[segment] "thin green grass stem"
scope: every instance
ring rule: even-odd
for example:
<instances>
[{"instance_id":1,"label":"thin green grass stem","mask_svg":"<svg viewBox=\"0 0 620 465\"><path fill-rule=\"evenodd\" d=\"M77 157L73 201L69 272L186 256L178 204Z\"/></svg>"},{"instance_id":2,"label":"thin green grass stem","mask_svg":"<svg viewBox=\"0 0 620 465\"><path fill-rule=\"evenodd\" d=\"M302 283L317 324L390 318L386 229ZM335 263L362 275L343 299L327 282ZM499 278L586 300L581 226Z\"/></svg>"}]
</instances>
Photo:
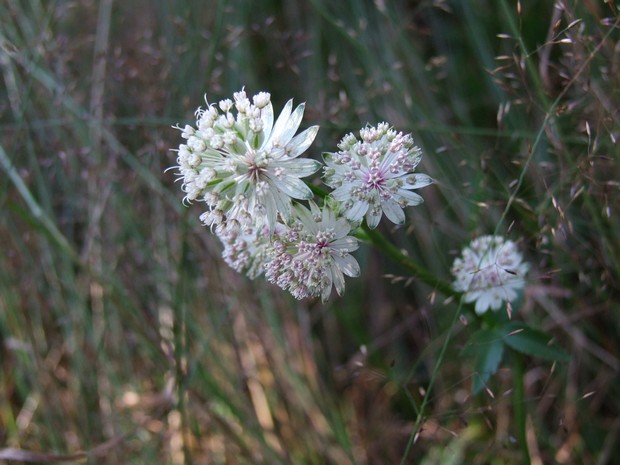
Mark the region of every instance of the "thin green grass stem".
<instances>
[{"instance_id":1,"label":"thin green grass stem","mask_svg":"<svg viewBox=\"0 0 620 465\"><path fill-rule=\"evenodd\" d=\"M590 55L586 58L550 106L545 96L541 94L545 107L545 116L527 157L520 174L516 185L508 200L500 218L496 226L495 235L497 233L504 222L511 207L517 198L517 193L521 190L526 174L538 147L543 138L547 126L553 119L557 108L564 97L583 72L588 68L591 61L601 48L607 41L609 37L620 24L620 16L614 21L614 26L609 28L609 31L604 35ZM518 39L519 44L529 61L529 52L513 19L508 6L505 0L501 3L512 31ZM532 68L531 64L528 68Z\"/></svg>"},{"instance_id":2,"label":"thin green grass stem","mask_svg":"<svg viewBox=\"0 0 620 465\"><path fill-rule=\"evenodd\" d=\"M391 242L386 239L379 231L370 228L364 223L361 228L366 239L391 259L411 272L413 276L449 297L459 297L462 295L453 289L450 284L438 278L412 260ZM424 418L424 413L441 366L455 326L461 311L463 302L460 298L458 307L451 321L437 361L434 367L427 389L420 407L417 411L416 421L401 461L401 465L405 465L404 464L409 454ZM324 190L316 186L310 185L310 187L316 195L324 198L327 194Z\"/></svg>"},{"instance_id":3,"label":"thin green grass stem","mask_svg":"<svg viewBox=\"0 0 620 465\"><path fill-rule=\"evenodd\" d=\"M441 366L454 329L460 315L463 302L461 299L451 321L444 341L436 363L433 370L430 380L418 412L417 418L410 436L400 464L404 465L418 434L424 418L424 413L432 392L439 370Z\"/></svg>"},{"instance_id":4,"label":"thin green grass stem","mask_svg":"<svg viewBox=\"0 0 620 465\"><path fill-rule=\"evenodd\" d=\"M30 190L17 171L1 145L0 148L0 166L7 174L9 178L27 205L34 220L40 223L41 227L60 248L65 254L75 261L79 261L78 255L62 233L56 226L52 220L41 207L30 191Z\"/></svg>"}]
</instances>

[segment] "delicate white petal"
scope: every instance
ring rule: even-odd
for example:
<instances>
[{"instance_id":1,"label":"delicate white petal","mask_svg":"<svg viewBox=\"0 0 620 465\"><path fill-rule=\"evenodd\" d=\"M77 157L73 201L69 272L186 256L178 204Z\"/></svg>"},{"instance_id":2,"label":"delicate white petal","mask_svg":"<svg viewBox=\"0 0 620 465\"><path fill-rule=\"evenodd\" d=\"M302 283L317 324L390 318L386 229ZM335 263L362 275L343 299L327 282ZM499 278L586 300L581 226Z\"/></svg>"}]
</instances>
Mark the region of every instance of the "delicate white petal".
<instances>
[{"instance_id":1,"label":"delicate white petal","mask_svg":"<svg viewBox=\"0 0 620 465\"><path fill-rule=\"evenodd\" d=\"M350 195L350 186L345 184L333 190L330 194L334 199L338 201L343 202L349 199Z\"/></svg>"},{"instance_id":2,"label":"delicate white petal","mask_svg":"<svg viewBox=\"0 0 620 465\"><path fill-rule=\"evenodd\" d=\"M274 120L274 114L273 107L270 101L265 107L261 109L261 119L263 123L263 134L262 136L263 142L269 139L273 128Z\"/></svg>"},{"instance_id":3,"label":"delicate white petal","mask_svg":"<svg viewBox=\"0 0 620 465\"><path fill-rule=\"evenodd\" d=\"M348 254L342 256L335 256L334 259L343 273L350 277L358 277L360 274L360 267L358 263L354 257Z\"/></svg>"},{"instance_id":4,"label":"delicate white petal","mask_svg":"<svg viewBox=\"0 0 620 465\"><path fill-rule=\"evenodd\" d=\"M269 137L266 139L261 148L269 148L275 140L281 141L281 134L285 129L289 121L292 109L293 101L291 98L287 103L277 119Z\"/></svg>"},{"instance_id":5,"label":"delicate white petal","mask_svg":"<svg viewBox=\"0 0 620 465\"><path fill-rule=\"evenodd\" d=\"M339 220L335 222L334 229L334 233L336 237L343 237L347 235L350 231L351 229L351 224L347 221L343 219L339 219Z\"/></svg>"},{"instance_id":6,"label":"delicate white petal","mask_svg":"<svg viewBox=\"0 0 620 465\"><path fill-rule=\"evenodd\" d=\"M312 200L311 199L308 203L310 208L310 212L312 216L313 220L315 218L321 218L322 214L321 210L317 204Z\"/></svg>"},{"instance_id":7,"label":"delicate white petal","mask_svg":"<svg viewBox=\"0 0 620 465\"><path fill-rule=\"evenodd\" d=\"M503 300L502 296L498 294L498 289L497 289L492 293L488 293L489 305L492 310L498 310L501 306Z\"/></svg>"},{"instance_id":8,"label":"delicate white petal","mask_svg":"<svg viewBox=\"0 0 620 465\"><path fill-rule=\"evenodd\" d=\"M513 283L510 283L510 284L506 286L506 285L502 287L503 293L504 291L504 297L503 295L504 300L509 301L515 300L518 294L517 293L513 288Z\"/></svg>"},{"instance_id":9,"label":"delicate white petal","mask_svg":"<svg viewBox=\"0 0 620 465\"><path fill-rule=\"evenodd\" d=\"M311 211L306 208L300 204L295 205L296 214L299 218L304 227L308 230L310 234L314 235L317 230L317 226L312 214Z\"/></svg>"},{"instance_id":10,"label":"delicate white petal","mask_svg":"<svg viewBox=\"0 0 620 465\"><path fill-rule=\"evenodd\" d=\"M289 158L295 158L305 152L315 139L319 129L319 126L312 126L302 132L296 136L288 143L286 147Z\"/></svg>"},{"instance_id":11,"label":"delicate white petal","mask_svg":"<svg viewBox=\"0 0 620 465\"><path fill-rule=\"evenodd\" d=\"M274 197L270 195L266 195L263 200L265 208L265 215L268 225L275 225L277 218L277 209ZM255 223L259 218L254 218Z\"/></svg>"},{"instance_id":12,"label":"delicate white petal","mask_svg":"<svg viewBox=\"0 0 620 465\"><path fill-rule=\"evenodd\" d=\"M403 189L399 189L397 192L398 196L399 196L406 202L407 206L413 206L418 205L424 202L423 198L419 195L413 192Z\"/></svg>"},{"instance_id":13,"label":"delicate white petal","mask_svg":"<svg viewBox=\"0 0 620 465\"><path fill-rule=\"evenodd\" d=\"M413 149L408 152L409 159L413 165L414 169L420 162L422 157L422 153L420 149L418 147L414 147Z\"/></svg>"},{"instance_id":14,"label":"delicate white petal","mask_svg":"<svg viewBox=\"0 0 620 465\"><path fill-rule=\"evenodd\" d=\"M276 162L271 165L277 167L279 166L284 168L286 170L286 174L301 178L302 177L306 177L315 173L321 168L321 164L316 160L305 158L302 158L293 160L288 160L281 162Z\"/></svg>"},{"instance_id":15,"label":"delicate white petal","mask_svg":"<svg viewBox=\"0 0 620 465\"><path fill-rule=\"evenodd\" d=\"M212 164L217 166L222 163L225 158L221 153L211 149L208 149L200 153L201 158L203 163Z\"/></svg>"},{"instance_id":16,"label":"delicate white petal","mask_svg":"<svg viewBox=\"0 0 620 465\"><path fill-rule=\"evenodd\" d=\"M471 292L467 292L464 296L464 298L465 302L470 303L475 301L484 293L479 291L478 291L475 291Z\"/></svg>"},{"instance_id":17,"label":"delicate white petal","mask_svg":"<svg viewBox=\"0 0 620 465\"><path fill-rule=\"evenodd\" d=\"M286 193L280 192L276 192L273 196L275 204L277 211L281 214L284 219L287 219L291 217L292 203L290 197Z\"/></svg>"},{"instance_id":18,"label":"delicate white petal","mask_svg":"<svg viewBox=\"0 0 620 465\"><path fill-rule=\"evenodd\" d=\"M393 152L384 148L386 154L383 159L381 163L382 170L383 169L389 170L390 166L395 163L397 163L397 160L400 155L402 155L402 152L400 151Z\"/></svg>"},{"instance_id":19,"label":"delicate white petal","mask_svg":"<svg viewBox=\"0 0 620 465\"><path fill-rule=\"evenodd\" d=\"M378 225L380 221L382 215L382 211L381 209L369 208L366 214L366 218L367 224L370 229L375 229Z\"/></svg>"},{"instance_id":20,"label":"delicate white petal","mask_svg":"<svg viewBox=\"0 0 620 465\"><path fill-rule=\"evenodd\" d=\"M481 315L486 312L489 306L489 301L488 303L489 298L487 294L482 294L480 298L476 301L475 308L475 310L476 314Z\"/></svg>"},{"instance_id":21,"label":"delicate white petal","mask_svg":"<svg viewBox=\"0 0 620 465\"><path fill-rule=\"evenodd\" d=\"M275 184L277 188L287 195L295 199L306 200L313 198L314 195L309 187L301 180L295 177L285 176L283 179L277 179L271 178L271 182Z\"/></svg>"},{"instance_id":22,"label":"delicate white petal","mask_svg":"<svg viewBox=\"0 0 620 465\"><path fill-rule=\"evenodd\" d=\"M361 220L368 211L369 205L367 202L359 201L354 203L350 209L343 212L347 219L357 222Z\"/></svg>"},{"instance_id":23,"label":"delicate white petal","mask_svg":"<svg viewBox=\"0 0 620 465\"><path fill-rule=\"evenodd\" d=\"M333 248L340 251L351 252L356 251L359 247L359 241L355 237L351 236L347 236L333 241L330 245Z\"/></svg>"},{"instance_id":24,"label":"delicate white petal","mask_svg":"<svg viewBox=\"0 0 620 465\"><path fill-rule=\"evenodd\" d=\"M301 103L295 110L288 119L285 125L278 136L278 138L282 146L288 145L292 138L295 133L298 129L302 120L305 107L305 104Z\"/></svg>"},{"instance_id":25,"label":"delicate white petal","mask_svg":"<svg viewBox=\"0 0 620 465\"><path fill-rule=\"evenodd\" d=\"M321 299L324 304L327 300L328 300L331 293L332 283L333 281L331 272L327 273L326 273L324 277L326 282L323 286L321 294Z\"/></svg>"},{"instance_id":26,"label":"delicate white petal","mask_svg":"<svg viewBox=\"0 0 620 465\"><path fill-rule=\"evenodd\" d=\"M343 295L345 287L345 282L342 270L336 264L332 264L331 269L333 280L333 284L339 296Z\"/></svg>"},{"instance_id":27,"label":"delicate white petal","mask_svg":"<svg viewBox=\"0 0 620 465\"><path fill-rule=\"evenodd\" d=\"M391 221L396 224L403 224L406 218L404 212L400 206L395 201L390 199L386 201L382 204L383 210L387 218Z\"/></svg>"},{"instance_id":28,"label":"delicate white petal","mask_svg":"<svg viewBox=\"0 0 620 465\"><path fill-rule=\"evenodd\" d=\"M433 183L433 179L429 176L425 174L418 173L408 174L397 178L404 183L400 187L403 189L416 189L424 187Z\"/></svg>"}]
</instances>

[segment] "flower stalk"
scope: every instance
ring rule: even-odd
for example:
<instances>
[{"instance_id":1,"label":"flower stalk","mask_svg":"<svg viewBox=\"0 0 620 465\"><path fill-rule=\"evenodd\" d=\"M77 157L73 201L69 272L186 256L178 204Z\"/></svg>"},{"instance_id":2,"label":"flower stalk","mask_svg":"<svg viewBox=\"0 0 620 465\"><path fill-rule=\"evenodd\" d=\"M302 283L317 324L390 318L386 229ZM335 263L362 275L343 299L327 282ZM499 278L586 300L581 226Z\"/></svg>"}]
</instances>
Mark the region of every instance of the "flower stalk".
<instances>
[{"instance_id":1,"label":"flower stalk","mask_svg":"<svg viewBox=\"0 0 620 465\"><path fill-rule=\"evenodd\" d=\"M416 278L448 297L458 297L462 294L454 290L450 284L438 278L430 272L422 267L405 254L391 242L386 239L381 233L374 229L369 228L365 223L362 227L363 232L370 242L392 260L409 271Z\"/></svg>"}]
</instances>

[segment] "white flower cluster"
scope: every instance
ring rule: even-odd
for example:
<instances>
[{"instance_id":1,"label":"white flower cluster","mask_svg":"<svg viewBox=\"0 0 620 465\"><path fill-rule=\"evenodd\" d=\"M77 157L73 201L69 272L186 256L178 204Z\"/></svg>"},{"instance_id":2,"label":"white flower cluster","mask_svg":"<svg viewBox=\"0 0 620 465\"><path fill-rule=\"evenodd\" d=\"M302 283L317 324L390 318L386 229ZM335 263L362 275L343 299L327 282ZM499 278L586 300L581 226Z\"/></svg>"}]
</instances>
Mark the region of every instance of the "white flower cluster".
<instances>
[{"instance_id":1,"label":"white flower cluster","mask_svg":"<svg viewBox=\"0 0 620 465\"><path fill-rule=\"evenodd\" d=\"M320 161L300 157L314 141L319 126L313 126L296 135L304 113L303 103L293 110L292 100L288 102L275 122L269 93L261 92L250 99L243 90L234 94L233 100L226 99L196 111L196 126L178 128L186 142L178 147L177 168L187 202L198 201L206 203L208 209L200 218L218 237L224 246L223 258L229 266L253 279L264 273L268 280L291 292L296 298L319 297L324 301L330 296L333 286L340 295L344 292L344 275L355 277L359 275L359 264L349 253L358 248L358 240L348 235L352 225L335 211L327 201L320 209L312 200L313 192L301 179L319 171ZM310 208L300 205L299 200L308 200Z\"/></svg>"},{"instance_id":2,"label":"white flower cluster","mask_svg":"<svg viewBox=\"0 0 620 465\"><path fill-rule=\"evenodd\" d=\"M295 205L296 219L274 238L271 249L271 260L266 265L266 278L299 299L309 297L320 296L326 302L334 285L339 296L343 294L345 285L344 276L357 277L360 272L359 263L349 254L359 248L357 239L349 235L351 224L343 218L339 218L327 204L320 210L314 202L310 202L310 210L300 204Z\"/></svg>"},{"instance_id":3,"label":"white flower cluster","mask_svg":"<svg viewBox=\"0 0 620 465\"><path fill-rule=\"evenodd\" d=\"M216 228L229 223L245 226L256 225L275 226L278 213L286 220L291 216L291 199L312 199L313 193L301 179L316 172L321 166L318 161L299 157L311 145L318 131L318 126L313 126L294 136L301 122L304 111L303 103L292 111L292 101L288 102L274 125L274 113L269 94L263 91L254 96L251 102L243 90L234 94L234 101L226 99L219 102L219 109L214 105L208 105L206 109L199 108L196 113L196 128L188 125L181 129L183 138L188 142L179 146L177 162L187 201L203 200L210 209L200 217L205 224Z\"/></svg>"},{"instance_id":4,"label":"white flower cluster","mask_svg":"<svg viewBox=\"0 0 620 465\"><path fill-rule=\"evenodd\" d=\"M377 127L369 126L360 131L360 141L351 133L343 138L339 145L340 152L324 154L324 158L326 165L323 178L325 183L334 189L331 196L339 202L347 218L352 221L360 221L365 215L368 226L374 229L379 223L383 213L394 223L401 224L406 220L403 208L420 204L424 201L420 195L410 191L432 184L432 179L424 174L412 174L422 157L421 149L415 145L411 136L395 131L386 123L380 123Z\"/></svg>"},{"instance_id":5,"label":"white flower cluster","mask_svg":"<svg viewBox=\"0 0 620 465\"><path fill-rule=\"evenodd\" d=\"M310 200L310 210L298 203L294 205L291 218L287 223L277 222L272 230L265 226L259 227L233 228L228 227L218 229L217 234L224 245L223 258L229 266L253 279L264 273L268 281L288 291L299 300L308 297L320 297L324 303L329 297L334 286L339 296L343 294L345 285L344 276L355 277L359 276L360 269L357 261L349 254L358 248L358 239L348 235L352 226L346 219L337 217L334 211L327 205L320 208Z\"/></svg>"},{"instance_id":6,"label":"white flower cluster","mask_svg":"<svg viewBox=\"0 0 620 465\"><path fill-rule=\"evenodd\" d=\"M253 279L263 274L267 280L290 292L295 298L320 297L324 301L328 299L333 287L340 296L344 292L345 276L357 277L361 269L351 254L359 245L351 230L359 227L364 217L369 228L376 228L383 214L394 223L401 224L405 221L404 207L420 204L423 198L411 191L433 183L429 175L413 173L423 155L410 136L397 132L386 123L366 127L359 131L360 141L352 133L341 139L338 152L325 154L324 183L333 189L320 208L313 200L313 192L302 179L317 172L322 165L318 160L300 157L311 146L319 127L313 126L297 134L304 112L304 103L296 107L289 100L276 120L269 93L260 92L250 99L243 89L234 96L196 111L196 125L179 128L185 142L178 147L177 166L186 202L200 201L208 205L200 220L218 236L224 246L223 258L229 266ZM308 208L299 202L308 200Z\"/></svg>"},{"instance_id":7,"label":"white flower cluster","mask_svg":"<svg viewBox=\"0 0 620 465\"><path fill-rule=\"evenodd\" d=\"M465 301L470 303L475 301L475 312L480 315L489 309L498 310L504 301L509 302L517 298L517 292L524 287L524 277L530 267L524 261L515 243L500 236L486 235L474 239L462 252L462 256L455 260L452 267L452 273L455 277L454 289L459 292L463 292Z\"/></svg>"}]
</instances>

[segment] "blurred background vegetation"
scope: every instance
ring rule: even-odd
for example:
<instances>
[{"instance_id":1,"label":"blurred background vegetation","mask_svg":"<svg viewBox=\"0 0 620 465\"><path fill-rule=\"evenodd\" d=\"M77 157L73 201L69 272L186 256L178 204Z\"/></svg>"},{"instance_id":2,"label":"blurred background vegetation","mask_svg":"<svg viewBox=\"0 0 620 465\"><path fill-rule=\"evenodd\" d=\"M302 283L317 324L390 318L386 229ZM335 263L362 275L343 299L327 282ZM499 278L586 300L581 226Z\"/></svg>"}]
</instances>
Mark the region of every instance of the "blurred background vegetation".
<instances>
[{"instance_id":1,"label":"blurred background vegetation","mask_svg":"<svg viewBox=\"0 0 620 465\"><path fill-rule=\"evenodd\" d=\"M173 171L163 171L174 164L181 134L172 125L191 123L205 93L214 102L245 86L249 94L269 90L277 113L289 97L307 104L303 126L322 125L310 157L335 148L343 134L384 120L413 135L425 154L420 170L438 181L421 192L426 204L409 210L406 228L383 227L382 232L418 262L446 281L455 255L473 236L498 232L518 241L532 267L525 297L513 310L513 316L545 331L572 356L569 363L551 363L528 357L523 370L527 436L531 463L613 464L620 449L620 248L619 233L620 41L618 8L613 0L519 2L512 0L325 0L0 1L0 458L34 462L252 464L458 464L521 463L510 394L515 374L507 364L480 394L471 396L472 361L463 355L471 331L467 314L452 324L458 304L416 280L368 246L356 253L363 269L362 278L348 281L346 294L327 303L297 301L262 280L250 281L224 266L218 243L197 220L201 206L183 207ZM450 329L454 335L438 365L438 353ZM425 392L436 366L438 370L432 392ZM421 418L418 411L425 395L429 401Z\"/></svg>"}]
</instances>

